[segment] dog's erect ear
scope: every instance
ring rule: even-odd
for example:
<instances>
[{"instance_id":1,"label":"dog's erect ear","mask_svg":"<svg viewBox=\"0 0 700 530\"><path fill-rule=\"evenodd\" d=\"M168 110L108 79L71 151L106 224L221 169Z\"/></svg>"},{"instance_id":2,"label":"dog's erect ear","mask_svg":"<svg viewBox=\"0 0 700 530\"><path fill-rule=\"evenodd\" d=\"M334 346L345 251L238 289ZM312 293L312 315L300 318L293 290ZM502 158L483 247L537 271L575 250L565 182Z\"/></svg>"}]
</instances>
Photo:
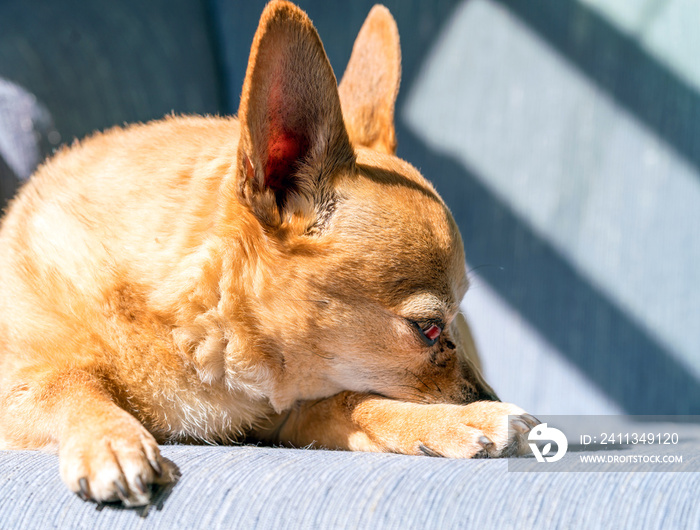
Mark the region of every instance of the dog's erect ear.
<instances>
[{"instance_id":1,"label":"dog's erect ear","mask_svg":"<svg viewBox=\"0 0 700 530\"><path fill-rule=\"evenodd\" d=\"M398 31L395 21L387 8L381 5L375 5L371 10L360 31L354 45L351 57L339 87L343 112L350 137L353 144L368 147L392 154L396 152L396 142L394 124L394 108L399 86L401 73L401 56Z\"/></svg>"},{"instance_id":2,"label":"dog's erect ear","mask_svg":"<svg viewBox=\"0 0 700 530\"><path fill-rule=\"evenodd\" d=\"M336 80L317 32L304 12L290 2L272 1L264 9L253 43L243 88L239 113L241 137L238 153L238 167L243 197L250 205L260 220L269 225L277 225L299 208L299 204L313 202L323 195L332 175L340 166L353 164L354 154L344 124Z\"/></svg>"}]
</instances>

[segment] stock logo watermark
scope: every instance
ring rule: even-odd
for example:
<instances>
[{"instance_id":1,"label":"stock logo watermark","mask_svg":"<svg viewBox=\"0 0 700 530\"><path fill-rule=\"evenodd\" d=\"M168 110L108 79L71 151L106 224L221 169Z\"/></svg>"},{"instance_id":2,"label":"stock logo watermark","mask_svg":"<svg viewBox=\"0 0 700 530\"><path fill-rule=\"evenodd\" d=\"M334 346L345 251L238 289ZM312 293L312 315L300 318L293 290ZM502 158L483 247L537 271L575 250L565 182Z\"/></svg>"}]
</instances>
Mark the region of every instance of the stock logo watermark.
<instances>
[{"instance_id":1,"label":"stock logo watermark","mask_svg":"<svg viewBox=\"0 0 700 530\"><path fill-rule=\"evenodd\" d=\"M631 472L700 472L700 416L538 416L541 422L529 431L523 456L508 459L508 470L518 472Z\"/></svg>"},{"instance_id":2,"label":"stock logo watermark","mask_svg":"<svg viewBox=\"0 0 700 530\"><path fill-rule=\"evenodd\" d=\"M559 429L552 427L548 427L547 423L542 423L531 430L528 436L529 446L538 462L556 462L562 459L566 453L568 448L568 442L565 434ZM551 442L557 443L557 451L555 455L551 456L545 456L551 451ZM535 441L549 441L541 450Z\"/></svg>"}]
</instances>

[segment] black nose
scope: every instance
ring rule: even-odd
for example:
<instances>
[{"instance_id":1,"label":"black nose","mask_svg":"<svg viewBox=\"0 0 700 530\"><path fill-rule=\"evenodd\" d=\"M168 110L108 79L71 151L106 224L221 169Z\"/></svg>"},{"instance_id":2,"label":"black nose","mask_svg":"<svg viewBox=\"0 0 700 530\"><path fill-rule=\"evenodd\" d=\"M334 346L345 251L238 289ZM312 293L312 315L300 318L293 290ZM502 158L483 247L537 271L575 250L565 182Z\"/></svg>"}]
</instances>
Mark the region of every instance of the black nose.
<instances>
[{"instance_id":1,"label":"black nose","mask_svg":"<svg viewBox=\"0 0 700 530\"><path fill-rule=\"evenodd\" d=\"M500 401L500 400L496 394L492 392L485 389L482 389L479 393L479 400L482 401Z\"/></svg>"},{"instance_id":2,"label":"black nose","mask_svg":"<svg viewBox=\"0 0 700 530\"><path fill-rule=\"evenodd\" d=\"M463 393L470 402L475 401L500 401L500 400L493 390L486 384L476 368L469 363L461 363L461 374L466 384L466 388Z\"/></svg>"},{"instance_id":3,"label":"black nose","mask_svg":"<svg viewBox=\"0 0 700 530\"><path fill-rule=\"evenodd\" d=\"M477 384L476 385L467 383L462 388L461 392L463 405L478 401L500 401L497 395L493 392Z\"/></svg>"}]
</instances>

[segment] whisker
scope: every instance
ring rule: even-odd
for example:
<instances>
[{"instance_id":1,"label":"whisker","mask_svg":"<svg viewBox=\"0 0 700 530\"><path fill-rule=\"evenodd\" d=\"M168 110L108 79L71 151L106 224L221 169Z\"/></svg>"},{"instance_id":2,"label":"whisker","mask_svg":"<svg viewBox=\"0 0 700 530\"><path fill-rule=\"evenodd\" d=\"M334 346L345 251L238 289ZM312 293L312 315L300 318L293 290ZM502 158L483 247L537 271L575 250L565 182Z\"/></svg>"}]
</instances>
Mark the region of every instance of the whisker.
<instances>
[{"instance_id":1,"label":"whisker","mask_svg":"<svg viewBox=\"0 0 700 530\"><path fill-rule=\"evenodd\" d=\"M417 375L411 371L407 369L405 371L414 377L428 390L432 390L432 388L428 385Z\"/></svg>"},{"instance_id":2,"label":"whisker","mask_svg":"<svg viewBox=\"0 0 700 530\"><path fill-rule=\"evenodd\" d=\"M296 299L288 298L287 300L291 301L300 302L304 302L317 303L326 305L330 303L330 301L329 300L309 299Z\"/></svg>"},{"instance_id":3,"label":"whisker","mask_svg":"<svg viewBox=\"0 0 700 530\"><path fill-rule=\"evenodd\" d=\"M442 393L442 391L439 385L432 376L429 376L431 381L435 386L437 390L441 395Z\"/></svg>"},{"instance_id":4,"label":"whisker","mask_svg":"<svg viewBox=\"0 0 700 530\"><path fill-rule=\"evenodd\" d=\"M505 267L503 266L491 263L487 263L487 264L478 265L478 266L471 268L467 269L467 273L468 277L472 273L484 268L491 267L495 267L499 270L501 271L505 270Z\"/></svg>"},{"instance_id":5,"label":"whisker","mask_svg":"<svg viewBox=\"0 0 700 530\"><path fill-rule=\"evenodd\" d=\"M398 384L393 386L400 388L407 388L413 390L417 393L422 393L421 389L415 387L410 385L406 385Z\"/></svg>"},{"instance_id":6,"label":"whisker","mask_svg":"<svg viewBox=\"0 0 700 530\"><path fill-rule=\"evenodd\" d=\"M414 392L411 392L412 396L411 399L418 403L426 404L430 404L432 403L426 396L425 392L421 391L421 390L409 385L394 385L395 387L400 388L406 388L411 390Z\"/></svg>"}]
</instances>

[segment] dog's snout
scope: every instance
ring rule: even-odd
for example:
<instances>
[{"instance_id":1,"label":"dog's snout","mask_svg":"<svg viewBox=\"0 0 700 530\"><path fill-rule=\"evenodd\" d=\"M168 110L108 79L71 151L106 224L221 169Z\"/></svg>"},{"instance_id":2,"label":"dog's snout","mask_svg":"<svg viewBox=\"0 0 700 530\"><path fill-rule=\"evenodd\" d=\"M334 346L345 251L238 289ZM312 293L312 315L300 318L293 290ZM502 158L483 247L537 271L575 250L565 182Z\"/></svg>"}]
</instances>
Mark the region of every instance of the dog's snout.
<instances>
[{"instance_id":1,"label":"dog's snout","mask_svg":"<svg viewBox=\"0 0 700 530\"><path fill-rule=\"evenodd\" d=\"M466 382L462 385L461 394L461 404L467 404L478 401L500 401L500 399L496 396L494 392L487 388L478 386L468 382Z\"/></svg>"},{"instance_id":2,"label":"dog's snout","mask_svg":"<svg viewBox=\"0 0 700 530\"><path fill-rule=\"evenodd\" d=\"M500 400L496 395L495 393L491 391L486 389L482 389L482 391L480 392L478 400L481 401L500 401Z\"/></svg>"},{"instance_id":3,"label":"dog's snout","mask_svg":"<svg viewBox=\"0 0 700 530\"><path fill-rule=\"evenodd\" d=\"M479 370L469 362L462 362L460 365L462 379L464 380L462 393L465 404L477 401L501 401L496 394L485 382Z\"/></svg>"}]
</instances>

